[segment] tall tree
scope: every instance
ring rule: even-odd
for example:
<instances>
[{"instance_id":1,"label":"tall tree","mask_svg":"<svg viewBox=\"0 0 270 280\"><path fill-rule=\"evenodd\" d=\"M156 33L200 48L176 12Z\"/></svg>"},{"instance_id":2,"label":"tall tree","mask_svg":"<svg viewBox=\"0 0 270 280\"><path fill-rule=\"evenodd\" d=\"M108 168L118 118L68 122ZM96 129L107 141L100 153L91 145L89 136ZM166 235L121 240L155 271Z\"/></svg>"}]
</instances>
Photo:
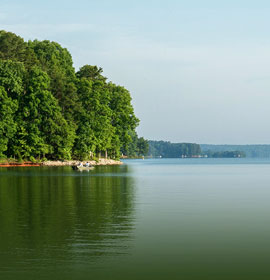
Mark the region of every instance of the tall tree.
<instances>
[{"instance_id":1,"label":"tall tree","mask_svg":"<svg viewBox=\"0 0 270 280\"><path fill-rule=\"evenodd\" d=\"M26 69L30 68L37 63L37 59L35 54L34 52L29 46L22 38L11 32L7 32L3 30L0 30L0 59L5 60L11 60L21 62L23 62Z\"/></svg>"},{"instance_id":2,"label":"tall tree","mask_svg":"<svg viewBox=\"0 0 270 280\"><path fill-rule=\"evenodd\" d=\"M72 123L74 119L74 112L80 111L80 104L78 101L77 90L75 85L76 81L75 70L73 66L72 58L70 54L66 48L62 48L59 44L55 42L51 42L47 40L43 41L33 40L35 41L29 41L29 45L33 50L38 60L38 65L49 75L50 79L50 88L49 88L52 93L59 101L64 117L69 121L70 125L74 125Z\"/></svg>"},{"instance_id":3,"label":"tall tree","mask_svg":"<svg viewBox=\"0 0 270 280\"><path fill-rule=\"evenodd\" d=\"M63 159L70 159L75 135L73 130L68 125L61 113L61 110L57 101L49 90L49 79L48 75L37 67L34 67L29 74L27 86L27 94L25 94L21 100L18 127L17 139L13 146L17 148L15 152L19 152L19 156L24 158L46 156ZM21 151L17 147L22 147Z\"/></svg>"},{"instance_id":4,"label":"tall tree","mask_svg":"<svg viewBox=\"0 0 270 280\"><path fill-rule=\"evenodd\" d=\"M123 87L117 86L113 83L109 83L108 86L111 95L110 102L110 107L112 111L112 124L115 129L120 141L121 148L127 149L127 145L133 140L129 132L135 130L139 123L139 119L135 116L133 107L131 103L131 97L129 91Z\"/></svg>"},{"instance_id":5,"label":"tall tree","mask_svg":"<svg viewBox=\"0 0 270 280\"><path fill-rule=\"evenodd\" d=\"M79 82L78 89L79 97L83 107L83 111L80 118L80 122L78 132L79 136L77 142L77 151L80 151L81 156L85 157L88 153L94 152L98 153L104 151L106 151L111 148L111 143L114 130L111 123L111 117L112 113L109 105L110 99L109 101L110 95L103 80L92 80L88 78L82 77Z\"/></svg>"}]
</instances>

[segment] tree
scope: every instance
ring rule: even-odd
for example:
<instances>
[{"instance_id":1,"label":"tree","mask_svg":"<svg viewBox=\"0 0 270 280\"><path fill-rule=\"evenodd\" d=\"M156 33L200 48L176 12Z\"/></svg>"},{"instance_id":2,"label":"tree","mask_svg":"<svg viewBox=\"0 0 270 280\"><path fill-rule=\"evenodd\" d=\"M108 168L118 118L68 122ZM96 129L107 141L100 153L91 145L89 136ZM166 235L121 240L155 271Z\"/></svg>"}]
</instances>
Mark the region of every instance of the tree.
<instances>
[{"instance_id":1,"label":"tree","mask_svg":"<svg viewBox=\"0 0 270 280\"><path fill-rule=\"evenodd\" d=\"M4 31L5 30L1 30L0 33L0 59L5 60L9 60L16 61L24 63L25 68L30 68L37 63L37 59L34 52L22 38L13 33Z\"/></svg>"},{"instance_id":2,"label":"tree","mask_svg":"<svg viewBox=\"0 0 270 280\"><path fill-rule=\"evenodd\" d=\"M116 133L119 137L120 143L122 149L127 150L127 146L132 140L130 132L135 130L139 123L139 119L135 116L133 107L131 103L131 97L129 91L124 88L125 87L117 86L113 83L109 83L108 85L111 96L110 101L110 107L112 111L112 126L115 127Z\"/></svg>"},{"instance_id":3,"label":"tree","mask_svg":"<svg viewBox=\"0 0 270 280\"><path fill-rule=\"evenodd\" d=\"M66 48L62 48L59 44L55 42L51 42L47 40L41 41L35 40L33 41L29 41L29 46L34 52L38 60L38 66L40 66L42 70L46 72L50 78L50 85L49 89L52 93L58 100L65 118L69 123L69 125L75 126L74 122L74 113L80 111L80 104L78 100L77 90L75 85L76 81L75 70L73 66L72 58L70 54Z\"/></svg>"},{"instance_id":4,"label":"tree","mask_svg":"<svg viewBox=\"0 0 270 280\"><path fill-rule=\"evenodd\" d=\"M24 158L46 156L61 159L70 159L75 135L73 130L68 125L61 113L61 110L57 101L48 89L49 87L49 78L47 74L37 67L34 67L29 74L27 85L27 93L21 98L18 126L18 130L16 139L14 146L18 155Z\"/></svg>"},{"instance_id":5,"label":"tree","mask_svg":"<svg viewBox=\"0 0 270 280\"><path fill-rule=\"evenodd\" d=\"M13 137L16 131L16 124L14 120L14 111L15 113L18 107L18 106L17 102L13 101L7 94L4 88L0 86L0 158L5 157L5 153L8 147L8 143Z\"/></svg>"},{"instance_id":6,"label":"tree","mask_svg":"<svg viewBox=\"0 0 270 280\"><path fill-rule=\"evenodd\" d=\"M25 69L23 64L19 62L8 60L0 60L0 86L4 87L5 91L7 92L8 96L15 100L18 100L23 92L24 92Z\"/></svg>"},{"instance_id":7,"label":"tree","mask_svg":"<svg viewBox=\"0 0 270 280\"><path fill-rule=\"evenodd\" d=\"M149 149L149 145L147 139L146 141L143 137L139 137L141 138L138 138L137 144L138 150L138 155L141 156L146 156L148 153Z\"/></svg>"},{"instance_id":8,"label":"tree","mask_svg":"<svg viewBox=\"0 0 270 280\"><path fill-rule=\"evenodd\" d=\"M103 69L96 66L86 65L82 66L84 67L79 68L81 69L76 73L77 78L82 79L82 78L86 78L90 80L95 81L97 80L105 82L108 79L102 75L103 71Z\"/></svg>"},{"instance_id":9,"label":"tree","mask_svg":"<svg viewBox=\"0 0 270 280\"><path fill-rule=\"evenodd\" d=\"M98 79L93 81L89 78L82 77L78 83L78 93L83 110L80 116L78 131L78 137L76 145L76 153L82 158L87 158L91 153L95 151L97 153L104 151L105 152L111 148L112 142L112 138L114 133L114 129L111 123L111 117L112 113L109 105L110 99L109 101L110 96L106 87L104 81Z\"/></svg>"},{"instance_id":10,"label":"tree","mask_svg":"<svg viewBox=\"0 0 270 280\"><path fill-rule=\"evenodd\" d=\"M143 156L147 156L148 155L149 147L148 141L146 140L142 137L139 138L136 132L137 131L130 131L129 134L131 137L132 141L128 144L126 149L124 148L121 149L123 155L127 156L131 158Z\"/></svg>"},{"instance_id":11,"label":"tree","mask_svg":"<svg viewBox=\"0 0 270 280\"><path fill-rule=\"evenodd\" d=\"M138 141L138 136L136 132L132 130L127 133L130 135L131 139L131 141L126 145L122 147L121 146L121 151L123 155L133 158L131 157L137 157L138 153L138 149L137 145Z\"/></svg>"}]
</instances>

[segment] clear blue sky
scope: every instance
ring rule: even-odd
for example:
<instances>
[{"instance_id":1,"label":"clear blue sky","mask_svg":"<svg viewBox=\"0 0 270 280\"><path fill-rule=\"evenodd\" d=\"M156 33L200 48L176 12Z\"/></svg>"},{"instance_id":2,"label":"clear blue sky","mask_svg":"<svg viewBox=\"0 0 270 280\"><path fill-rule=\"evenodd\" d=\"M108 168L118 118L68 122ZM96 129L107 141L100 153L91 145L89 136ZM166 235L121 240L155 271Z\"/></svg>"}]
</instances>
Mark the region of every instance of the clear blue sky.
<instances>
[{"instance_id":1,"label":"clear blue sky","mask_svg":"<svg viewBox=\"0 0 270 280\"><path fill-rule=\"evenodd\" d=\"M110 80L126 87L132 94L135 111L141 122L138 133L146 138L168 140L175 142L220 143L237 144L270 143L270 9L270 1L201 1L176 1L171 0L163 1L91 0L61 1L0 0L0 28L17 34L26 39L47 39L58 42L71 52L76 70L85 64L97 65L103 68L105 76Z\"/></svg>"}]
</instances>

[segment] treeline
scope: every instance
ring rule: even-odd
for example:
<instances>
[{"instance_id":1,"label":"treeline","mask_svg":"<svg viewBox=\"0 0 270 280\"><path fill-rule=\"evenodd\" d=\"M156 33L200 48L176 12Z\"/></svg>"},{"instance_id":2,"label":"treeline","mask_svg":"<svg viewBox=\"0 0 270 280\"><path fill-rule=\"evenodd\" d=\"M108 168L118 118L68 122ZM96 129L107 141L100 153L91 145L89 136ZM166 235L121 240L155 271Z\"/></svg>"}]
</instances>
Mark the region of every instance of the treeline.
<instances>
[{"instance_id":1,"label":"treeline","mask_svg":"<svg viewBox=\"0 0 270 280\"><path fill-rule=\"evenodd\" d=\"M192 143L172 143L168 141L148 141L149 143L149 151L148 155L152 157L161 157L170 158L189 157L193 157L201 155L201 150L200 145Z\"/></svg>"},{"instance_id":2,"label":"treeline","mask_svg":"<svg viewBox=\"0 0 270 280\"><path fill-rule=\"evenodd\" d=\"M246 157L245 152L238 150L225 150L221 151L211 150L210 149L206 150L201 150L201 145L192 143L172 143L168 141L149 141L149 151L148 156L153 157L175 158L188 157L198 157L221 158L227 158ZM208 145L212 147L214 145Z\"/></svg>"},{"instance_id":3,"label":"treeline","mask_svg":"<svg viewBox=\"0 0 270 280\"><path fill-rule=\"evenodd\" d=\"M205 144L201 144L202 153L207 151L210 150L213 152L235 151L241 151L245 153L246 157L260 158L269 158L270 156L270 145L215 145Z\"/></svg>"},{"instance_id":4,"label":"treeline","mask_svg":"<svg viewBox=\"0 0 270 280\"><path fill-rule=\"evenodd\" d=\"M102 69L95 66L85 65L75 72L71 55L67 50L55 42L34 40L26 42L20 37L10 32L0 31L0 158L35 159L45 158L50 159L88 159L102 155L112 158L119 158L121 154L129 151L131 142L139 143L134 149L133 153L143 153L138 145L145 139L138 137L135 131L139 121L134 112L129 91L123 87L107 81L107 78L102 75Z\"/></svg>"},{"instance_id":5,"label":"treeline","mask_svg":"<svg viewBox=\"0 0 270 280\"><path fill-rule=\"evenodd\" d=\"M246 157L246 154L244 152L240 151L225 151L217 152L209 150L205 152L204 151L203 155L206 156L210 158L241 158Z\"/></svg>"}]
</instances>

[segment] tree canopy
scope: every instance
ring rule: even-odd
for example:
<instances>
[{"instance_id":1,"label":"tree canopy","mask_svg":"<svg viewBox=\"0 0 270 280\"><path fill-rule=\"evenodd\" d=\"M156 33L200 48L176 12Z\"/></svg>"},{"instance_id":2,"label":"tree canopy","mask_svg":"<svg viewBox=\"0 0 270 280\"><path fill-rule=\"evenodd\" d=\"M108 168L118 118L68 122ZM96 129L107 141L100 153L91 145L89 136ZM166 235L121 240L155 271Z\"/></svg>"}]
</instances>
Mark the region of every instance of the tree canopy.
<instances>
[{"instance_id":1,"label":"tree canopy","mask_svg":"<svg viewBox=\"0 0 270 280\"><path fill-rule=\"evenodd\" d=\"M68 50L57 43L46 40L42 41L37 40L26 42L20 37L13 33L1 30L0 35L0 157L12 157L26 159L39 159L43 158L52 159L88 159L99 156L108 156L112 158L119 158L121 154L127 153L145 154L147 149L147 141L137 136L135 130L140 122L134 113L131 96L128 90L107 80L103 75L103 69L97 66L85 65L76 72L73 66L72 57ZM132 141L137 145L134 149L130 148Z\"/></svg>"}]
</instances>

